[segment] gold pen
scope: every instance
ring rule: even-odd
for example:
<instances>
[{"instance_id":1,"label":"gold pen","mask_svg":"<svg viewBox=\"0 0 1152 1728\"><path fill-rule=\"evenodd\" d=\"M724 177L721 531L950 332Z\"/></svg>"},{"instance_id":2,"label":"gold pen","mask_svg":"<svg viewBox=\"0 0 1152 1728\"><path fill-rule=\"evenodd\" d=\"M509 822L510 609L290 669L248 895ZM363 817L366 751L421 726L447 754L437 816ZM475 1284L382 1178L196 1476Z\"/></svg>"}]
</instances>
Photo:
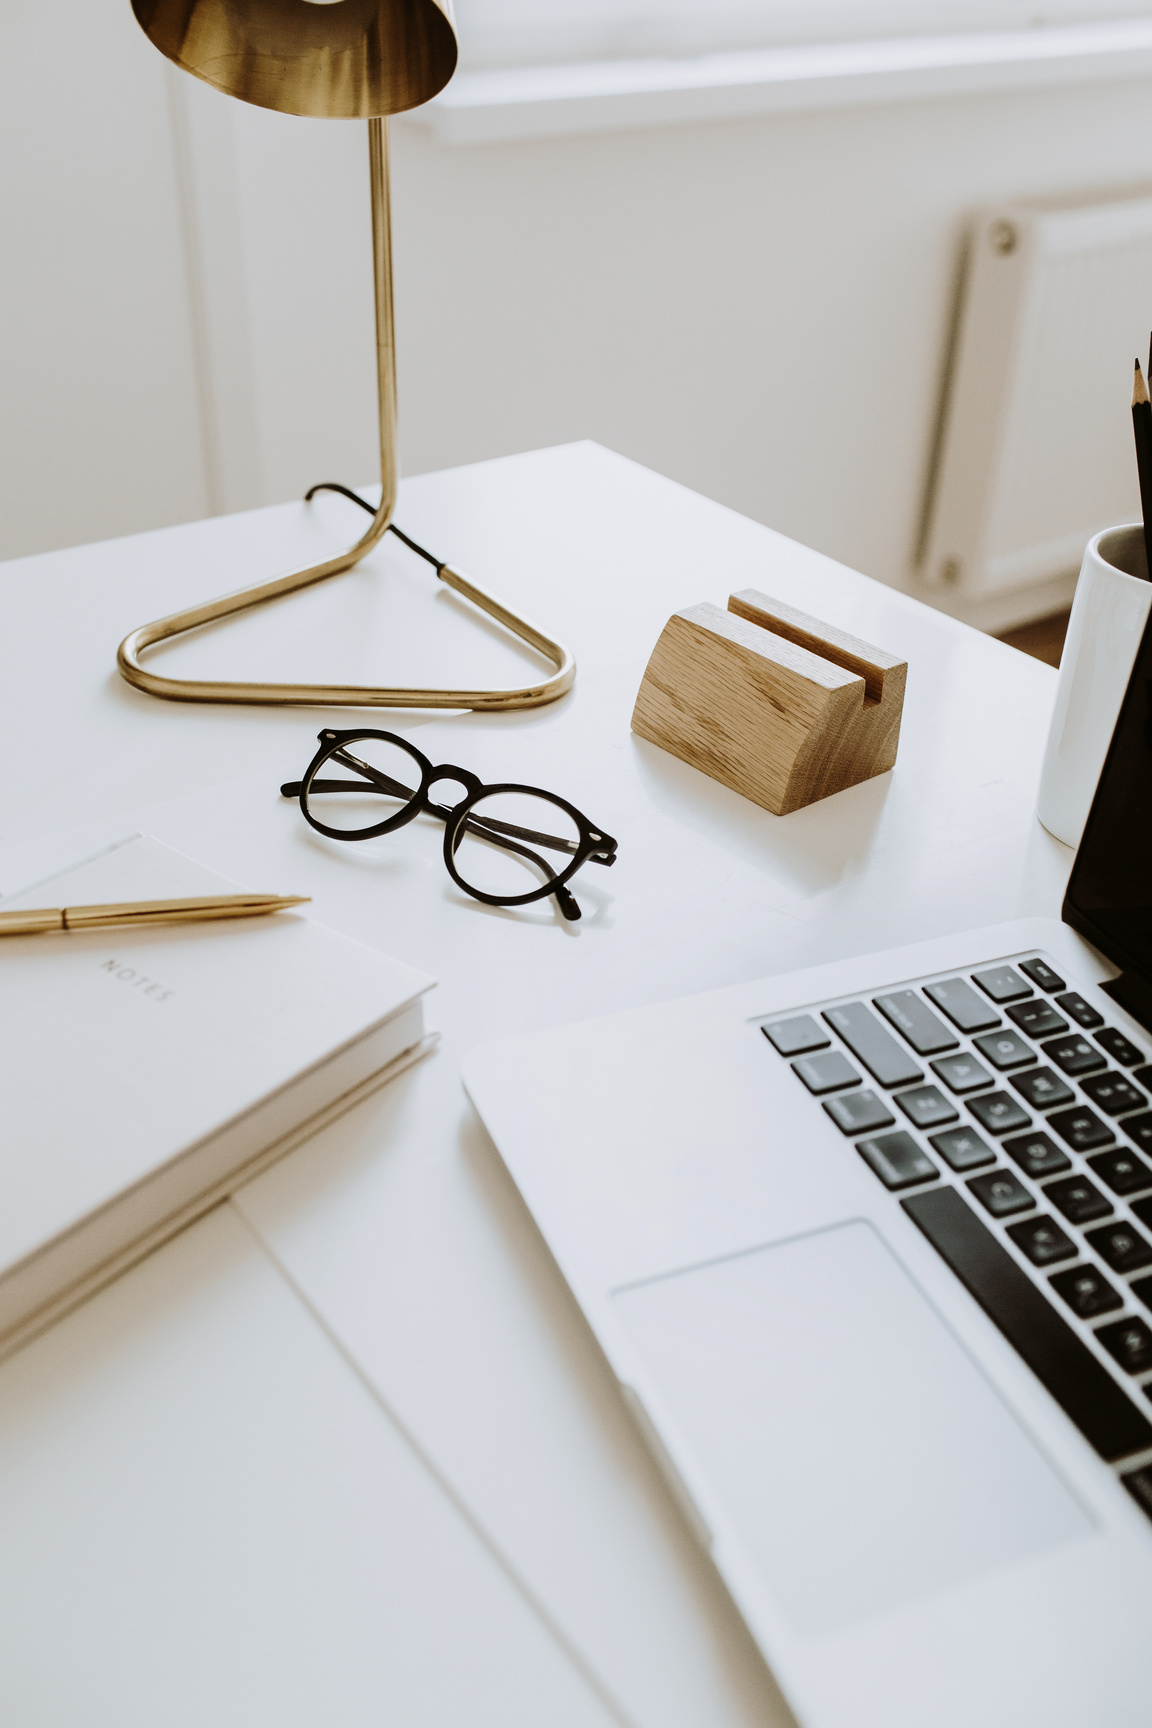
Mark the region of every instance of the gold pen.
<instances>
[{"instance_id":1,"label":"gold pen","mask_svg":"<svg viewBox=\"0 0 1152 1728\"><path fill-rule=\"evenodd\" d=\"M181 924L200 921L261 916L310 901L310 897L260 894L227 895L43 909L0 910L0 937L39 933L101 929L129 929L152 924Z\"/></svg>"}]
</instances>

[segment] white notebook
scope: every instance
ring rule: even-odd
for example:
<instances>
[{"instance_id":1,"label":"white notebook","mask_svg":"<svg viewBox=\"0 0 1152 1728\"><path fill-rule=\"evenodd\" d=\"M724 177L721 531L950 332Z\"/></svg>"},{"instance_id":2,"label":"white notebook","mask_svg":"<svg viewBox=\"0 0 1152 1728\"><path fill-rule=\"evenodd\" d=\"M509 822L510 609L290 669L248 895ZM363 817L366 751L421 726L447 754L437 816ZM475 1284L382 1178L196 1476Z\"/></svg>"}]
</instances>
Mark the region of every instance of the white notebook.
<instances>
[{"instance_id":1,"label":"white notebook","mask_svg":"<svg viewBox=\"0 0 1152 1728\"><path fill-rule=\"evenodd\" d=\"M25 936L0 939L0 1355L6 1352L428 1049L421 998L433 979L291 911L265 917L113 931ZM60 874L5 897L0 907L62 906L255 890L292 893L294 884L232 883L149 837L135 835Z\"/></svg>"}]
</instances>

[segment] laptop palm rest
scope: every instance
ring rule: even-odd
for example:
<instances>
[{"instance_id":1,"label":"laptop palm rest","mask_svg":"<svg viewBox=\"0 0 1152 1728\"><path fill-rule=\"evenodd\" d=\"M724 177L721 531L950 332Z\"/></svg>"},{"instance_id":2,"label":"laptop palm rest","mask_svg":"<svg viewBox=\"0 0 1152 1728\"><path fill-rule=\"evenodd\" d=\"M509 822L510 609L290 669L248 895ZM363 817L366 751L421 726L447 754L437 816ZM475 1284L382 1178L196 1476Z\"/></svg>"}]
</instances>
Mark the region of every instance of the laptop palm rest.
<instances>
[{"instance_id":1,"label":"laptop palm rest","mask_svg":"<svg viewBox=\"0 0 1152 1728\"><path fill-rule=\"evenodd\" d=\"M612 1302L693 1458L695 1477L708 1484L777 1600L802 1632L818 1637L1092 1530L1086 1512L870 1223L854 1221L616 1290Z\"/></svg>"}]
</instances>

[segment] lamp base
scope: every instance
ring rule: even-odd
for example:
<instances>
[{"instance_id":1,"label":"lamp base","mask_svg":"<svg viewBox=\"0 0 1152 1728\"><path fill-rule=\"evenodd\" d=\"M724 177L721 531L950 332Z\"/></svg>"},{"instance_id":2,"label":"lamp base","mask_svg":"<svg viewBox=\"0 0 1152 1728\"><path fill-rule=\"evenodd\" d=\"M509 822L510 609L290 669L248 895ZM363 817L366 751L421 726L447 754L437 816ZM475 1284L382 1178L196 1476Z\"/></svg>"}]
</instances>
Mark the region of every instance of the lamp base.
<instances>
[{"instance_id":1,"label":"lamp base","mask_svg":"<svg viewBox=\"0 0 1152 1728\"><path fill-rule=\"evenodd\" d=\"M482 690L261 683L185 679L160 676L141 665L141 654L159 643L290 594L348 570L358 563L391 527L398 487L396 390L392 282L388 140L386 120L374 117L368 123L373 244L381 481L381 501L375 510L355 498L374 518L364 534L351 548L330 560L218 598L145 625L130 633L118 648L117 663L124 680L148 694L170 700L250 705L349 706L499 710L544 705L567 693L575 679L576 663L567 648L448 564L437 564L437 577L541 653L557 668L547 679L520 687Z\"/></svg>"}]
</instances>

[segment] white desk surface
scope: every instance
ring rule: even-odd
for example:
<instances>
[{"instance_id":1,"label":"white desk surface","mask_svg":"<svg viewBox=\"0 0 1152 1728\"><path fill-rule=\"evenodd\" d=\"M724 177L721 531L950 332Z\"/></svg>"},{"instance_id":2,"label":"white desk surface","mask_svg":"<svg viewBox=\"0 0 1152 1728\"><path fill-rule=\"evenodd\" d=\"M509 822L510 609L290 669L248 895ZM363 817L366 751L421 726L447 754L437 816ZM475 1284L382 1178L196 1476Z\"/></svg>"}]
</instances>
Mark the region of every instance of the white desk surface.
<instances>
[{"instance_id":1,"label":"white desk surface","mask_svg":"<svg viewBox=\"0 0 1152 1728\"><path fill-rule=\"evenodd\" d=\"M7 892L99 842L142 827L248 886L311 893L315 916L438 975L430 1013L443 1047L0 1368L0 1720L41 1725L313 1725L737 1728L788 1723L788 1711L646 1460L600 1358L459 1086L460 1056L479 1040L1033 912L1057 915L1071 854L1039 828L1032 807L1056 675L1048 668L588 443L424 477L404 484L399 525L569 642L580 666L574 694L545 709L488 717L219 707L155 702L116 676L115 644L134 625L313 558L360 532L358 512L333 497L15 562L0 569L0 690L6 747L0 890ZM647 657L670 611L754 585L908 658L910 681L895 772L780 820L630 734L629 716ZM483 909L450 884L431 823L360 848L323 842L276 789L309 760L320 725L360 722L411 732L433 758L557 789L620 840L618 864L577 879L584 920L570 927L551 911ZM178 671L415 683L512 682L532 662L391 540L353 574L156 656Z\"/></svg>"}]
</instances>

